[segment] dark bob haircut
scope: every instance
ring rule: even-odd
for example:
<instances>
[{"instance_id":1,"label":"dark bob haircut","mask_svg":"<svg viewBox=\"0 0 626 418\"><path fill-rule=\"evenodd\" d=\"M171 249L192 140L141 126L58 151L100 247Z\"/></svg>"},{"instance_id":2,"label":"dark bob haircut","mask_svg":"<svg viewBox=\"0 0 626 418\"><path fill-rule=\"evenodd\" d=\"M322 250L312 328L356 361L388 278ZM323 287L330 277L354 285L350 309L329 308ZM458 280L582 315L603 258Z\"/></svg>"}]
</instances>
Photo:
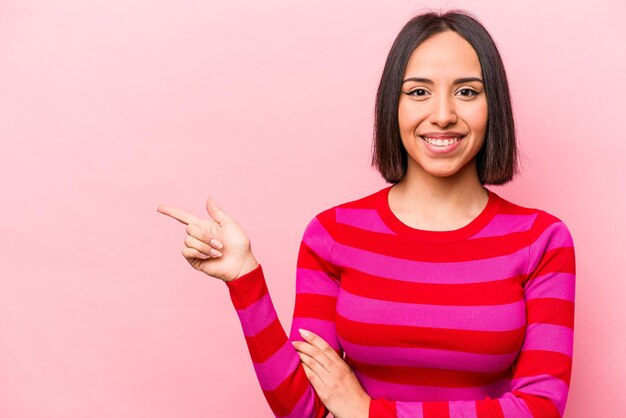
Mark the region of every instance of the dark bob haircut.
<instances>
[{"instance_id":1,"label":"dark bob haircut","mask_svg":"<svg viewBox=\"0 0 626 418\"><path fill-rule=\"evenodd\" d=\"M404 73L411 54L421 43L433 35L448 30L456 32L470 43L476 52L480 63L488 105L488 120L484 143L476 156L476 163L480 184L498 185L507 183L519 172L515 128L507 77L501 57L493 40L485 28L476 18L466 11L455 9L444 13L430 12L418 15L409 20L395 39L387 58L376 96L372 164L378 170L388 183L398 183L407 172L407 152L402 143L399 131L398 116L398 107Z\"/></svg>"}]
</instances>

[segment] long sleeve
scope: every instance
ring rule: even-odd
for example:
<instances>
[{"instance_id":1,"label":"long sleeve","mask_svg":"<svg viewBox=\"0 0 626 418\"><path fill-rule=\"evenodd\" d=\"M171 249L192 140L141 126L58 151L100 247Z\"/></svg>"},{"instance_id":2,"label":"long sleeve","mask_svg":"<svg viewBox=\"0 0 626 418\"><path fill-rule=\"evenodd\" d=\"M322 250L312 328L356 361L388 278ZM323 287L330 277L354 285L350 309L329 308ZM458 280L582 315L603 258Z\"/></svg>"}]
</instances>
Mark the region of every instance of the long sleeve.
<instances>
[{"instance_id":1,"label":"long sleeve","mask_svg":"<svg viewBox=\"0 0 626 418\"><path fill-rule=\"evenodd\" d=\"M290 337L288 338L278 318L269 293L261 266L231 282L227 283L231 299L239 317L256 374L265 397L276 417L325 417L328 412L308 380L298 355L290 341L302 340L297 329L302 328L310 330L322 337L342 356L342 352L336 334L334 319L336 300L339 284L338 275L331 261L331 255L334 242L328 227L334 220L334 214L330 209L319 214L307 225L299 249L296 277L296 298Z\"/></svg>"},{"instance_id":2,"label":"long sleeve","mask_svg":"<svg viewBox=\"0 0 626 418\"><path fill-rule=\"evenodd\" d=\"M492 399L425 402L405 402L382 399L372 399L369 417L414 417L429 418L452 417L532 417L536 418L563 417L569 388L572 363L574 315L575 273L575 257L572 237L564 222L542 211L531 231L528 246L528 259L527 274L522 283L526 308L526 326L524 342L515 362L509 391L497 398Z\"/></svg>"}]
</instances>

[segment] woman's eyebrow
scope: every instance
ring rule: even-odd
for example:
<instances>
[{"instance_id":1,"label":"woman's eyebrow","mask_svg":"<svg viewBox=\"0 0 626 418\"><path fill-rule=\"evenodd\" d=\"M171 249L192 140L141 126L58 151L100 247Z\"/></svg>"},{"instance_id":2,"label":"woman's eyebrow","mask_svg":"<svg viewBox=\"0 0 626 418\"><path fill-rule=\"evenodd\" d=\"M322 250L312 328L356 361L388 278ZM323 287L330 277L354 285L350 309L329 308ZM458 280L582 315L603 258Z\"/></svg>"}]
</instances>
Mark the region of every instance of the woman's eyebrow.
<instances>
[{"instance_id":1,"label":"woman's eyebrow","mask_svg":"<svg viewBox=\"0 0 626 418\"><path fill-rule=\"evenodd\" d=\"M454 80L454 84L459 84L474 81L476 81L480 82L484 84L483 80L477 77L464 77L466 78L461 78ZM406 78L402 83L404 84L405 82L412 81L426 83L434 84L435 83L431 80L426 78L416 77Z\"/></svg>"}]
</instances>

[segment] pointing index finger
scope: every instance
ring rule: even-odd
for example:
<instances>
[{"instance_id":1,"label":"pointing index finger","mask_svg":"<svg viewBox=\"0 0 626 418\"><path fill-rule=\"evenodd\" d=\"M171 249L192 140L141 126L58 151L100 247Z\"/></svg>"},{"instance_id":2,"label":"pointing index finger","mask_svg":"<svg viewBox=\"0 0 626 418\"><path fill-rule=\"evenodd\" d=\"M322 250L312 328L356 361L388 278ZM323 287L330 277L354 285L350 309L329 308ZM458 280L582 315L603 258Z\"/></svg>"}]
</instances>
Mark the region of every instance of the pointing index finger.
<instances>
[{"instance_id":1,"label":"pointing index finger","mask_svg":"<svg viewBox=\"0 0 626 418\"><path fill-rule=\"evenodd\" d=\"M167 205L158 205L156 208L157 211L161 213L171 217L186 225L193 223L200 224L201 220L195 216L175 207Z\"/></svg>"}]
</instances>

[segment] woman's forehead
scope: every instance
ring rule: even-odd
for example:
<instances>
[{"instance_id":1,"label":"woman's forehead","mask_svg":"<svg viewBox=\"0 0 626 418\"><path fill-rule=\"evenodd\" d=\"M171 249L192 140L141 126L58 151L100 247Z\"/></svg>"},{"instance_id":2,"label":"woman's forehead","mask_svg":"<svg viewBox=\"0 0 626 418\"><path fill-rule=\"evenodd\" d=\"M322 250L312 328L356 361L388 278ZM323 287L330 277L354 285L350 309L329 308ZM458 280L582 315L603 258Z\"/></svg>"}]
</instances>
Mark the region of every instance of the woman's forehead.
<instances>
[{"instance_id":1,"label":"woman's forehead","mask_svg":"<svg viewBox=\"0 0 626 418\"><path fill-rule=\"evenodd\" d=\"M434 35L422 42L412 53L408 63L405 73L407 77L424 77L432 79L437 76L446 78L451 77L467 77L471 76L480 77L481 73L480 61L476 52L469 42L453 31L445 31Z\"/></svg>"}]
</instances>

